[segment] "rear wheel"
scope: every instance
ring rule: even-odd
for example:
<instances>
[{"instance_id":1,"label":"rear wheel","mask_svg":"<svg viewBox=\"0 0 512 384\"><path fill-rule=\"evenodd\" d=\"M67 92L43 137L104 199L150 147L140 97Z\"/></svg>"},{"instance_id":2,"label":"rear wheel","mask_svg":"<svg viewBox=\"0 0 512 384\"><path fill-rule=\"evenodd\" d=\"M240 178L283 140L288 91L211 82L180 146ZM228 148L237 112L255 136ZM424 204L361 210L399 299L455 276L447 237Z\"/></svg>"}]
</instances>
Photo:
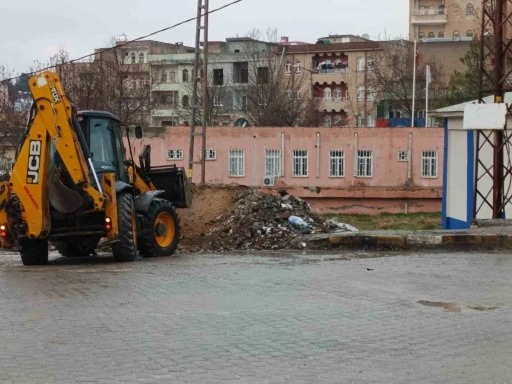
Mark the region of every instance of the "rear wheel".
<instances>
[{"instance_id":1,"label":"rear wheel","mask_svg":"<svg viewBox=\"0 0 512 384\"><path fill-rule=\"evenodd\" d=\"M19 250L22 261L25 266L44 265L48 263L48 240L43 240L24 239L19 241Z\"/></svg>"},{"instance_id":2,"label":"rear wheel","mask_svg":"<svg viewBox=\"0 0 512 384\"><path fill-rule=\"evenodd\" d=\"M135 260L137 255L136 221L135 211L134 207L133 196L129 193L124 192L119 194L117 197L117 207L119 236L119 241L112 246L113 255L115 260L119 262L130 262Z\"/></svg>"},{"instance_id":3,"label":"rear wheel","mask_svg":"<svg viewBox=\"0 0 512 384\"><path fill-rule=\"evenodd\" d=\"M143 222L143 232L140 237L139 242L139 249L141 256L146 258L153 257L170 256L174 254L177 248L180 236L180 230L179 217L174 206L167 200L155 198L152 202L147 212L144 213Z\"/></svg>"},{"instance_id":4,"label":"rear wheel","mask_svg":"<svg viewBox=\"0 0 512 384\"><path fill-rule=\"evenodd\" d=\"M55 248L62 256L67 257L85 257L89 256L93 254L100 240L96 238L85 238L77 242L69 242L59 241L55 243Z\"/></svg>"}]
</instances>

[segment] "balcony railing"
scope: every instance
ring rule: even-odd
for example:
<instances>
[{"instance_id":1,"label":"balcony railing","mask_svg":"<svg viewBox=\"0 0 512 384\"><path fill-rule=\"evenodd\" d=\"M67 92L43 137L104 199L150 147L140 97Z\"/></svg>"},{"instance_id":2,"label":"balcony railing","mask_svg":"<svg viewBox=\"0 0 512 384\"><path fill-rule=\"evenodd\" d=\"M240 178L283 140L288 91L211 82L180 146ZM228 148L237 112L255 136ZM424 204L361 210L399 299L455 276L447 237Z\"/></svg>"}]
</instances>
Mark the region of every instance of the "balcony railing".
<instances>
[{"instance_id":1,"label":"balcony railing","mask_svg":"<svg viewBox=\"0 0 512 384\"><path fill-rule=\"evenodd\" d=\"M322 97L316 97L317 102L318 101L333 102L339 101L342 102L346 102L348 101L348 97L343 97L339 98L333 97L328 98Z\"/></svg>"},{"instance_id":2,"label":"balcony railing","mask_svg":"<svg viewBox=\"0 0 512 384\"><path fill-rule=\"evenodd\" d=\"M447 23L447 14L446 10L440 10L430 11L428 10L424 11L416 10L412 12L412 23L424 24L435 23L433 24L440 23Z\"/></svg>"},{"instance_id":3,"label":"balcony railing","mask_svg":"<svg viewBox=\"0 0 512 384\"><path fill-rule=\"evenodd\" d=\"M347 68L335 68L333 69L317 69L313 70L313 73L316 74L347 74L349 73L349 69Z\"/></svg>"},{"instance_id":4,"label":"balcony railing","mask_svg":"<svg viewBox=\"0 0 512 384\"><path fill-rule=\"evenodd\" d=\"M179 107L179 104L177 103L167 103L163 104L159 104L155 105L154 109L174 109Z\"/></svg>"}]
</instances>

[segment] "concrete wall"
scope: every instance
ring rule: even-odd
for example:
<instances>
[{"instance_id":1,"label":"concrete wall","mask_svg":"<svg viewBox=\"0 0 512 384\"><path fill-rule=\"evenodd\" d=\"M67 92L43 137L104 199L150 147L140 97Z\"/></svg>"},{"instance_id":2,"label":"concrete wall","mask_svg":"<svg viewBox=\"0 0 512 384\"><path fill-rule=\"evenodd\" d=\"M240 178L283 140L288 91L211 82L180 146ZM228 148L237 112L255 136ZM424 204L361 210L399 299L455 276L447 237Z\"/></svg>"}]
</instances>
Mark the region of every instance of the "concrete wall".
<instances>
[{"instance_id":1,"label":"concrete wall","mask_svg":"<svg viewBox=\"0 0 512 384\"><path fill-rule=\"evenodd\" d=\"M467 68L461 61L460 59L464 57L469 50L470 45L470 41L442 41L436 42L418 43L418 48L419 54L422 60L426 60L435 59L436 63L442 66L442 72L443 78L439 79L443 84L447 85L451 75L456 71L465 72Z\"/></svg>"},{"instance_id":2,"label":"concrete wall","mask_svg":"<svg viewBox=\"0 0 512 384\"><path fill-rule=\"evenodd\" d=\"M206 182L212 184L238 184L262 188L265 174L265 150L277 150L284 154L282 166L285 175L276 179L276 187L284 187L297 195L308 199L320 211L344 211L366 213L417 211L441 211L441 199L443 152L443 130L438 128L384 128L380 129L360 128L256 128L213 127L207 130L207 149L216 150L216 159L206 161ZM131 143L136 158L145 143L152 146L152 165L167 165L174 164L188 168L189 126L146 129L145 138ZM355 170L357 150L372 151L372 177L357 177ZM308 155L308 177L293 177L293 150L306 150ZM240 177L229 176L229 151L235 149L244 151L244 175ZM437 174L431 178L422 177L422 151L432 151L437 153ZM344 151L345 164L343 177L330 177L330 151ZM173 149L182 150L184 159L167 160L167 151ZM408 150L411 145L411 161L398 161L398 151ZM200 182L200 165L195 165L192 181ZM201 139L197 137L195 153L199 155Z\"/></svg>"}]
</instances>

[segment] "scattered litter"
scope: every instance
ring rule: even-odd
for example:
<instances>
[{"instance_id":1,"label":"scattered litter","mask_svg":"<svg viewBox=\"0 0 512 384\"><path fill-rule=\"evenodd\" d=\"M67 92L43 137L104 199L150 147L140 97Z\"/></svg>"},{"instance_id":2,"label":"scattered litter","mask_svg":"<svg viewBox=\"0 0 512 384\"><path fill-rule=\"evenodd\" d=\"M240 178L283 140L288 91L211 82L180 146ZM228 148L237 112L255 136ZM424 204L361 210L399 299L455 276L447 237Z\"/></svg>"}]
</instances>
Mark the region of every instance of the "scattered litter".
<instances>
[{"instance_id":1,"label":"scattered litter","mask_svg":"<svg viewBox=\"0 0 512 384\"><path fill-rule=\"evenodd\" d=\"M359 230L355 227L349 224L341 223L340 223L335 219L330 219L326 222L330 225L335 228L337 227L338 228L343 232L359 232Z\"/></svg>"},{"instance_id":2,"label":"scattered litter","mask_svg":"<svg viewBox=\"0 0 512 384\"><path fill-rule=\"evenodd\" d=\"M300 229L304 229L309 228L309 224L303 219L299 217L295 216L290 216L288 220L294 227Z\"/></svg>"}]
</instances>

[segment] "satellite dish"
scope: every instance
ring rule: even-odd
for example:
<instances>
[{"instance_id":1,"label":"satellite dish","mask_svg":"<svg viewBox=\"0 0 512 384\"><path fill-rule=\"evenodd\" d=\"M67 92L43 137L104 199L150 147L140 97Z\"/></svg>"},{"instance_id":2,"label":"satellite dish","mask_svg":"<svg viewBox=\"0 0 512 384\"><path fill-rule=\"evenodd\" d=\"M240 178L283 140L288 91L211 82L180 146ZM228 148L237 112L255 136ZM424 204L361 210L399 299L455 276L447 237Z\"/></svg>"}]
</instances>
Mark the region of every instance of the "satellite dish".
<instances>
[{"instance_id":1,"label":"satellite dish","mask_svg":"<svg viewBox=\"0 0 512 384\"><path fill-rule=\"evenodd\" d=\"M362 35L362 38L369 40L370 39L370 35L366 33Z\"/></svg>"}]
</instances>

